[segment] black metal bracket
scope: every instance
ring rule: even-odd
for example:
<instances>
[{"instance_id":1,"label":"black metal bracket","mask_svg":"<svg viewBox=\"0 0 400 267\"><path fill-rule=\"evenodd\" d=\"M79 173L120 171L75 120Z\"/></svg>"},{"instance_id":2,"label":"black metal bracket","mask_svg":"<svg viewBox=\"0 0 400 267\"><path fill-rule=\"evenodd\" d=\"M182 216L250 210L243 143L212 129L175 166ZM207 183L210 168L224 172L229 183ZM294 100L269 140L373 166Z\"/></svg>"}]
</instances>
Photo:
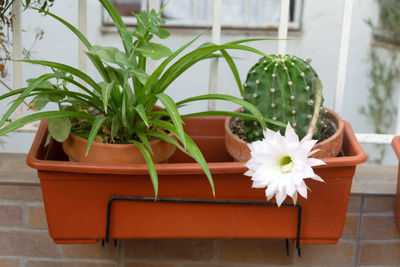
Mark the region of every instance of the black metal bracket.
<instances>
[{"instance_id":1,"label":"black metal bracket","mask_svg":"<svg viewBox=\"0 0 400 267\"><path fill-rule=\"evenodd\" d=\"M105 239L101 240L104 247L104 241L109 242L111 220L111 216L112 206L113 201L128 201L163 202L186 203L216 204L239 205L255 205L276 206L277 204L276 202L264 201L254 201L232 200L219 200L197 199L166 198L157 198L156 200L152 197L144 197L122 196L113 196L108 200L107 209L106 234ZM280 206L294 207L298 209L297 225L296 247L298 254L298 256L301 257L300 242L301 224L302 216L302 207L300 204L296 204L287 202L283 202ZM286 239L286 252L289 257L289 239ZM116 247L116 240L114 240L114 244Z\"/></svg>"}]
</instances>

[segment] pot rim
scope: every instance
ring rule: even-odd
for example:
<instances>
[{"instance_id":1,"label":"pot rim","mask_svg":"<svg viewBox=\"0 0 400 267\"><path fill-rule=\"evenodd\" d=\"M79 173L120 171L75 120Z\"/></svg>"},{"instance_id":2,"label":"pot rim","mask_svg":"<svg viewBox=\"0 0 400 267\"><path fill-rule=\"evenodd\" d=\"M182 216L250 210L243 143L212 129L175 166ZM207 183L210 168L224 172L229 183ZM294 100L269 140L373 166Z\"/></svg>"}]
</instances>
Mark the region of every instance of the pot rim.
<instances>
[{"instance_id":1,"label":"pot rim","mask_svg":"<svg viewBox=\"0 0 400 267\"><path fill-rule=\"evenodd\" d=\"M392 140L391 144L397 156L398 160L400 160L400 136L395 136Z\"/></svg>"},{"instance_id":2,"label":"pot rim","mask_svg":"<svg viewBox=\"0 0 400 267\"><path fill-rule=\"evenodd\" d=\"M336 121L334 121L337 126L336 132L333 135L326 139L322 141L315 144L313 148L316 149L317 149L331 142L337 138L344 130L344 122L340 115L334 111L328 108L324 107L325 111L327 111L326 115L329 119L333 119Z\"/></svg>"},{"instance_id":3,"label":"pot rim","mask_svg":"<svg viewBox=\"0 0 400 267\"><path fill-rule=\"evenodd\" d=\"M343 119L334 111L328 108L324 107L325 111L327 111L328 116L330 119L334 119L336 121L334 121L337 126L337 128L334 134L328 138L322 141L315 144L313 148L313 149L317 149L331 142L335 139L343 132L345 127L345 123ZM241 139L229 129L232 121L234 117L227 117L227 118L224 123L225 123L225 128L230 130L229 131L229 132L235 140L241 143L248 143ZM242 107L235 110L233 111L235 112L242 112L243 108Z\"/></svg>"},{"instance_id":4,"label":"pot rim","mask_svg":"<svg viewBox=\"0 0 400 267\"><path fill-rule=\"evenodd\" d=\"M105 164L91 163L67 162L63 162L52 160L46 160L38 158L39 147L43 146L47 133L47 120L42 120L27 158L27 164L31 167L43 171L56 171L75 172L96 173L133 174L137 175L142 174L148 174L148 168L146 164L125 164L119 163L111 164L107 166L102 166ZM322 158L327 165L315 167L314 169L319 169L337 167L354 166L362 163L366 161L366 155L357 140L349 123L345 122L344 138L349 147L350 155L332 158ZM203 174L202 168L196 163L169 163L167 164L155 164L158 175L169 174L183 174L192 173ZM207 163L212 174L229 171L244 172L247 170L243 162L213 162ZM191 118L200 121L206 118ZM224 117L218 117L223 123Z\"/></svg>"}]
</instances>

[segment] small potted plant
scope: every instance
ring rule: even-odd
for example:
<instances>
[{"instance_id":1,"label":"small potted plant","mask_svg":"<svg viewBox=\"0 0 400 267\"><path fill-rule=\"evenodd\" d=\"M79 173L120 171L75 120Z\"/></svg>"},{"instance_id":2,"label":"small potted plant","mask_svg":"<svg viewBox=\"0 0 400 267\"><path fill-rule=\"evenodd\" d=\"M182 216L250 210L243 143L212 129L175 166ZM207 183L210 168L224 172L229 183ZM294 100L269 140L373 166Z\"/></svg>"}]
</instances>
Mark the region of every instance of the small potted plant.
<instances>
[{"instance_id":1,"label":"small potted plant","mask_svg":"<svg viewBox=\"0 0 400 267\"><path fill-rule=\"evenodd\" d=\"M331 173L322 175L319 170L328 167L337 166L337 154L342 153L342 159L346 159L346 153L343 149L343 142L348 145L350 141L358 144L352 132L338 114L331 110L323 107L322 85L315 70L310 65L310 60L304 60L296 56L282 55L270 55L261 58L249 71L244 86L243 98L248 102L256 106L265 118L272 118L272 122L277 121L285 123L287 127L280 127L267 121L267 131L263 129L257 121L242 118L226 117L225 122L225 145L227 150L236 161L245 162L245 166L249 169L245 174L252 177L254 188L265 188L265 194L268 200L274 197L279 207L290 196L296 204L298 193L306 199L308 188L315 194L319 194L306 185L304 180L309 178L328 183L332 187L332 177L340 177L340 173L334 174L338 170L331 169ZM336 200L331 200L337 208L333 214L316 214L315 216L325 216L340 222L334 231L340 234L343 228L350 188L356 165L366 160L365 153L362 152L357 160L353 157L348 157L347 165L352 165L351 173L346 182L346 189L341 190L342 195ZM245 108L239 108L236 112L249 113ZM343 140L345 131L348 136ZM339 199L345 202L338 203ZM324 191L327 196L329 191Z\"/></svg>"}]
</instances>

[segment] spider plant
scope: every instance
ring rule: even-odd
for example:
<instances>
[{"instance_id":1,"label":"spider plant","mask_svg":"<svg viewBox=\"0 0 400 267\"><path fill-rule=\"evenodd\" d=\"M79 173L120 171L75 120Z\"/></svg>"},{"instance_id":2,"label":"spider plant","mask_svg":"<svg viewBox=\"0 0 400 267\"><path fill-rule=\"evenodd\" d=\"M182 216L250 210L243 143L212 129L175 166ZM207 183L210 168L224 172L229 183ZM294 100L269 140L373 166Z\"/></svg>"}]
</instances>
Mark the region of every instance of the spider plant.
<instances>
[{"instance_id":1,"label":"spider plant","mask_svg":"<svg viewBox=\"0 0 400 267\"><path fill-rule=\"evenodd\" d=\"M71 30L87 48L87 55L101 76L103 81L98 82L82 71L62 63L38 60L24 60L24 62L49 67L51 72L29 80L27 87L1 95L0 100L16 95L20 95L0 119L0 136L34 121L48 119L49 136L60 142L65 141L71 132L88 138L87 153L96 137L109 133L109 143L131 143L138 146L148 166L150 176L156 196L158 191L158 180L155 166L152 159L149 138L159 138L174 145L195 159L204 171L215 195L212 177L202 154L194 142L184 131L178 108L182 104L194 101L216 99L234 102L248 109L253 114L240 114L231 112L211 111L184 115L186 117L212 115L223 115L238 116L258 120L265 130L265 121L279 125L280 123L264 118L254 106L239 98L230 95L210 94L192 97L177 103L164 92L172 82L193 65L202 60L217 56L224 57L234 76L241 93L243 90L237 70L232 58L226 50L231 49L242 50L264 55L261 51L242 44L252 39L236 41L220 45L206 43L182 55L184 51L197 40L198 36L175 51L171 51L167 46L150 41L154 35L162 39L169 37L170 33L159 26L165 22L155 10L134 14L137 20L137 26L132 32L128 29L109 0L99 0L112 19L122 41L123 51L117 48L92 45L80 31L63 19L49 12L48 14ZM30 106L37 112L5 124L16 108L27 98L31 99ZM164 59L152 73L146 73L146 61L149 57L154 60ZM59 109L55 111L41 111L50 102L56 103ZM153 111L156 101L160 101L165 108L160 111ZM172 133L177 139L170 137L167 132Z\"/></svg>"}]
</instances>

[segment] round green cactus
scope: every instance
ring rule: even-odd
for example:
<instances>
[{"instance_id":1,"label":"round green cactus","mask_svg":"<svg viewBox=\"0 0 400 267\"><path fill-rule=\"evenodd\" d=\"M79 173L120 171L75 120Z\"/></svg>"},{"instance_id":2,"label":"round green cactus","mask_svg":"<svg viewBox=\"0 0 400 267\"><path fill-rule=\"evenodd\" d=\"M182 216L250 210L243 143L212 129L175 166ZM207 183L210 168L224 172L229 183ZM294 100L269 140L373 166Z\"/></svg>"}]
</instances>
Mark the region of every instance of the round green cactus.
<instances>
[{"instance_id":1,"label":"round green cactus","mask_svg":"<svg viewBox=\"0 0 400 267\"><path fill-rule=\"evenodd\" d=\"M244 99L257 107L265 118L276 120L285 123L290 123L301 139L307 134L311 134L315 139L319 139L324 121L325 113L322 107L322 86L317 74L313 68L309 65L309 60L304 60L295 56L269 55L260 59L249 71L244 86ZM263 138L262 130L258 122L250 120L244 120L245 131L249 141L255 141ZM267 125L268 128L277 131L278 127L271 124ZM278 129L283 133L284 129Z\"/></svg>"}]
</instances>

